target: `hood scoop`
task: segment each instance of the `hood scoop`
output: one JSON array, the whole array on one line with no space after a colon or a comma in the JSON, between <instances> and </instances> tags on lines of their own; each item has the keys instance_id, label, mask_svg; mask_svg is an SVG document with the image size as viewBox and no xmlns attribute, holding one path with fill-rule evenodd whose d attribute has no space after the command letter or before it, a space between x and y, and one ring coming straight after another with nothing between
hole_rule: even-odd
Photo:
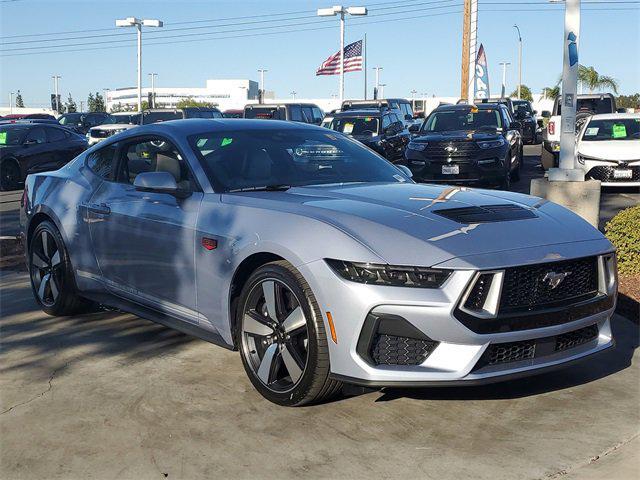
<instances>
[{"instance_id":1,"label":"hood scoop","mask_svg":"<svg viewBox=\"0 0 640 480\"><path fill-rule=\"evenodd\" d=\"M537 216L532 210L513 204L499 204L495 205L476 206L456 208L433 210L433 213L462 224L473 224L499 222L537 218Z\"/></svg>"}]
</instances>

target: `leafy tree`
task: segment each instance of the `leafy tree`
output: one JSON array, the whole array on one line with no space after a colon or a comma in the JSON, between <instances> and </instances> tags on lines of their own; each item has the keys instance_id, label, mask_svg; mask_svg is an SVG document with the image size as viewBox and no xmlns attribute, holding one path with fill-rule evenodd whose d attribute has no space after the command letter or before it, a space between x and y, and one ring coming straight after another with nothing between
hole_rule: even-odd
<instances>
[{"instance_id":1,"label":"leafy tree","mask_svg":"<svg viewBox=\"0 0 640 480\"><path fill-rule=\"evenodd\" d=\"M629 108L640 109L640 93L629 95L619 95L616 99L616 106L619 108Z\"/></svg>"},{"instance_id":2,"label":"leafy tree","mask_svg":"<svg viewBox=\"0 0 640 480\"><path fill-rule=\"evenodd\" d=\"M594 90L610 89L617 94L618 92L618 82L614 78L599 74L594 67L587 67L579 64L578 75L578 82L587 87L592 94Z\"/></svg>"},{"instance_id":3,"label":"leafy tree","mask_svg":"<svg viewBox=\"0 0 640 480\"><path fill-rule=\"evenodd\" d=\"M522 86L521 84L521 98L528 101L532 102L533 101L533 97L531 91L529 87L523 84ZM510 94L510 97L515 98L517 98L518 91L517 88Z\"/></svg>"},{"instance_id":4,"label":"leafy tree","mask_svg":"<svg viewBox=\"0 0 640 480\"><path fill-rule=\"evenodd\" d=\"M94 94L90 92L87 99L87 111L91 112L95 111L95 99L93 95Z\"/></svg>"},{"instance_id":5,"label":"leafy tree","mask_svg":"<svg viewBox=\"0 0 640 480\"><path fill-rule=\"evenodd\" d=\"M77 112L77 106L70 93L69 92L68 97L68 98L64 105L65 109L67 113L72 113Z\"/></svg>"},{"instance_id":6,"label":"leafy tree","mask_svg":"<svg viewBox=\"0 0 640 480\"><path fill-rule=\"evenodd\" d=\"M195 101L192 97L188 97L188 98L181 100L177 103L176 108L181 109L179 108L196 107L205 107L210 108L216 106L212 103L208 102Z\"/></svg>"},{"instance_id":7,"label":"leafy tree","mask_svg":"<svg viewBox=\"0 0 640 480\"><path fill-rule=\"evenodd\" d=\"M24 108L24 105L23 98L22 98L20 90L18 90L15 99L15 107L20 108Z\"/></svg>"},{"instance_id":8,"label":"leafy tree","mask_svg":"<svg viewBox=\"0 0 640 480\"><path fill-rule=\"evenodd\" d=\"M110 112L111 113L116 113L125 111L125 110L121 103L119 102L116 104L112 104L112 106Z\"/></svg>"},{"instance_id":9,"label":"leafy tree","mask_svg":"<svg viewBox=\"0 0 640 480\"><path fill-rule=\"evenodd\" d=\"M561 85L557 84L555 86L551 87L547 87L543 88L542 93L543 97L546 98L554 100L559 97L560 93L560 86Z\"/></svg>"},{"instance_id":10,"label":"leafy tree","mask_svg":"<svg viewBox=\"0 0 640 480\"><path fill-rule=\"evenodd\" d=\"M141 108L143 111L149 109L149 104L147 100L143 100L141 103Z\"/></svg>"},{"instance_id":11,"label":"leafy tree","mask_svg":"<svg viewBox=\"0 0 640 480\"><path fill-rule=\"evenodd\" d=\"M104 112L106 111L106 107L103 95L98 92L96 92L94 99L94 103L93 108L94 109L89 111L98 112Z\"/></svg>"}]
</instances>

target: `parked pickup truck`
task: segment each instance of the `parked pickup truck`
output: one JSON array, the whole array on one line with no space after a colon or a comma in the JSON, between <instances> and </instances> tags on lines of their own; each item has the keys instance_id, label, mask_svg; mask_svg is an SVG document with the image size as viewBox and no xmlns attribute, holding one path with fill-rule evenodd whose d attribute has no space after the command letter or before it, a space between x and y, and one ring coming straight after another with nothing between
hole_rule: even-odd
<instances>
[{"instance_id":1,"label":"parked pickup truck","mask_svg":"<svg viewBox=\"0 0 640 480\"><path fill-rule=\"evenodd\" d=\"M561 122L561 113L562 95L555 100L551 115L543 132L543 145L541 157L541 162L544 169L547 170L558 165L558 161L560 146ZM602 94L589 94L577 95L576 120L576 132L580 131L580 129L590 116L597 114L616 113L616 107L615 97L609 93Z\"/></svg>"}]
</instances>

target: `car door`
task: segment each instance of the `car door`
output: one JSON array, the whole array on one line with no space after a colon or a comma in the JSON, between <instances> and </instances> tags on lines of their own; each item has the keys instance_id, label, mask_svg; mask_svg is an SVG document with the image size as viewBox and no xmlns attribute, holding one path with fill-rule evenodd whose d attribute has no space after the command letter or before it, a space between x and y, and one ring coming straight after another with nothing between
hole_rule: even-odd
<instances>
[{"instance_id":1,"label":"car door","mask_svg":"<svg viewBox=\"0 0 640 480\"><path fill-rule=\"evenodd\" d=\"M117 294L187 322L197 323L194 250L196 221L202 198L202 193L195 181L185 156L165 137L145 135L125 142L118 148L116 173L113 181L104 181L86 206L94 255L106 286ZM179 197L166 193L136 191L133 185L136 175L150 171L166 171L173 175L180 189L189 194Z\"/></svg>"},{"instance_id":2,"label":"car door","mask_svg":"<svg viewBox=\"0 0 640 480\"><path fill-rule=\"evenodd\" d=\"M25 161L27 168L27 173L33 173L52 170L56 170L58 167L55 151L48 142L47 136L44 127L40 126L36 126L30 129L23 142L24 150L21 156Z\"/></svg>"},{"instance_id":3,"label":"car door","mask_svg":"<svg viewBox=\"0 0 640 480\"><path fill-rule=\"evenodd\" d=\"M47 137L47 141L56 169L61 167L74 158L77 148L70 139L71 134L59 128L51 127L44 127Z\"/></svg>"}]
</instances>

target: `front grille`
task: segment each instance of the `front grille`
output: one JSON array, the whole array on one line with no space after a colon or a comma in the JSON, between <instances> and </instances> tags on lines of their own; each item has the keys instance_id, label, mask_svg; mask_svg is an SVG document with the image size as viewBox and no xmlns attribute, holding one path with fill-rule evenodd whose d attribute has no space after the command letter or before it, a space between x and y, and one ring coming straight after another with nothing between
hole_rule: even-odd
<instances>
[{"instance_id":1,"label":"front grille","mask_svg":"<svg viewBox=\"0 0 640 480\"><path fill-rule=\"evenodd\" d=\"M544 306L561 303L574 303L565 301L570 300L576 301L588 299L597 295L598 280L597 271L597 257L589 257L580 259L509 268L505 270L504 280L500 303L500 312L509 311L528 311ZM565 275L558 283L554 283L561 275Z\"/></svg>"},{"instance_id":2,"label":"front grille","mask_svg":"<svg viewBox=\"0 0 640 480\"><path fill-rule=\"evenodd\" d=\"M563 351L583 344L595 339L598 335L598 330L596 325L592 325L581 329L556 336L555 351Z\"/></svg>"},{"instance_id":3,"label":"front grille","mask_svg":"<svg viewBox=\"0 0 640 480\"><path fill-rule=\"evenodd\" d=\"M474 368L475 371L488 366L530 360L544 357L555 353L572 349L594 340L598 337L598 326L596 324L573 331L554 336L514 342L491 344L487 349L477 364Z\"/></svg>"},{"instance_id":4,"label":"front grille","mask_svg":"<svg viewBox=\"0 0 640 480\"><path fill-rule=\"evenodd\" d=\"M535 341L531 340L529 341L524 341L490 345L488 350L487 363L491 365L502 363L514 362L534 358L535 350Z\"/></svg>"},{"instance_id":5,"label":"front grille","mask_svg":"<svg viewBox=\"0 0 640 480\"><path fill-rule=\"evenodd\" d=\"M103 130L92 130L91 133L91 137L96 138L105 138L109 137L112 132Z\"/></svg>"},{"instance_id":6,"label":"front grille","mask_svg":"<svg viewBox=\"0 0 640 480\"><path fill-rule=\"evenodd\" d=\"M432 341L385 334L379 334L374 337L371 353L371 356L376 365L418 365L424 362L429 355L437 347L437 342Z\"/></svg>"},{"instance_id":7,"label":"front grille","mask_svg":"<svg viewBox=\"0 0 640 480\"><path fill-rule=\"evenodd\" d=\"M459 223L465 224L499 222L535 218L538 216L531 210L527 209L515 204L499 204L495 205L491 205L467 207L443 209L432 211L434 213Z\"/></svg>"},{"instance_id":8,"label":"front grille","mask_svg":"<svg viewBox=\"0 0 640 480\"><path fill-rule=\"evenodd\" d=\"M444 142L430 142L423 152L426 157L436 157L454 158L469 157L479 150L479 148L475 141L451 142L446 141Z\"/></svg>"},{"instance_id":9,"label":"front grille","mask_svg":"<svg viewBox=\"0 0 640 480\"><path fill-rule=\"evenodd\" d=\"M599 165L601 166L596 166L590 169L587 175L590 178L604 182L621 182L640 181L640 166L626 167L618 168L616 169L632 170L632 178L614 178L614 172L615 168L611 166L607 166Z\"/></svg>"}]
</instances>

